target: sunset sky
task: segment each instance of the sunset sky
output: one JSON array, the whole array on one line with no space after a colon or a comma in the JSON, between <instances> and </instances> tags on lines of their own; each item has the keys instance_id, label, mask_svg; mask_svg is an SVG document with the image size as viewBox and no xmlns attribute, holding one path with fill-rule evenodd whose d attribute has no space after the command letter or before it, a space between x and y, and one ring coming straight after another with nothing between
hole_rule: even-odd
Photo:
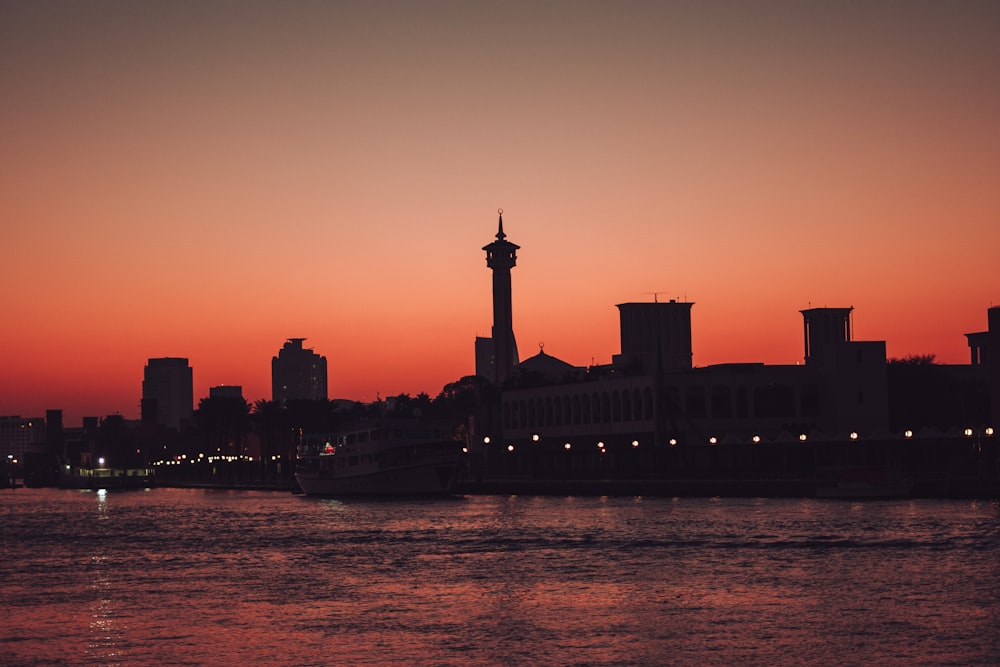
<instances>
[{"instance_id":1,"label":"sunset sky","mask_svg":"<svg viewBox=\"0 0 1000 667\"><path fill-rule=\"evenodd\" d=\"M85 415L138 417L143 367L149 357L187 356L194 370L196 403L215 384L240 384L248 401L270 397L270 361L287 337L299 337L328 360L330 397L370 400L402 392L437 394L444 384L474 372L473 339L491 332L490 274L481 247L493 240L500 206L508 239L522 246L513 276L514 327L522 359L539 349L575 364L607 363L619 349L617 303L675 298L693 301L694 364L752 361L793 365L803 357L801 308L854 306L854 339L887 341L888 355L935 354L940 362L968 363L964 333L986 329L986 310L1000 299L1000 2L956 2L490 2L0 1L0 210L3 319L0 328L0 414L30 416L61 408L69 426Z\"/></svg>"}]
</instances>

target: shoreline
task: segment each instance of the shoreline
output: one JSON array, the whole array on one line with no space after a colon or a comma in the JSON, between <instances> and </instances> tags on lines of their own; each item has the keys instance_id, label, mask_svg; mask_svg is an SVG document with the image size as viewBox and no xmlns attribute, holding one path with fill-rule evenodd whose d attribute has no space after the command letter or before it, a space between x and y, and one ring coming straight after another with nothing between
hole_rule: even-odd
<instances>
[{"instance_id":1,"label":"shoreline","mask_svg":"<svg viewBox=\"0 0 1000 667\"><path fill-rule=\"evenodd\" d=\"M819 494L815 480L795 479L585 479L504 479L464 480L458 483L450 495L605 496L760 498L817 498L837 500L964 499L1000 500L1000 484L995 480L956 479L944 485L939 481L916 481L906 494L876 487L836 496ZM235 491L267 491L302 495L295 482L280 480L270 481L222 482L179 481L158 481L146 487L132 487L126 490L165 488ZM72 487L27 487L20 485L9 490L39 488L76 488Z\"/></svg>"}]
</instances>

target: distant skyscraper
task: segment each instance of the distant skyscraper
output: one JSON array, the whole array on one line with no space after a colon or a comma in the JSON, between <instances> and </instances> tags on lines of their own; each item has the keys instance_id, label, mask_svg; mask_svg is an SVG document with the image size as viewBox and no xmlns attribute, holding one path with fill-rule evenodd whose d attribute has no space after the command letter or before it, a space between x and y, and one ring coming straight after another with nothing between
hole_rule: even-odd
<instances>
[{"instance_id":1,"label":"distant skyscraper","mask_svg":"<svg viewBox=\"0 0 1000 667\"><path fill-rule=\"evenodd\" d=\"M22 418L18 416L0 416L0 456L18 460L23 462L26 454L30 452L43 452L45 437L45 424L42 418Z\"/></svg>"},{"instance_id":2,"label":"distant skyscraper","mask_svg":"<svg viewBox=\"0 0 1000 667\"><path fill-rule=\"evenodd\" d=\"M482 248L486 253L487 266L493 270L493 322L492 337L493 359L493 373L490 379L499 384L503 383L512 373L519 360L512 324L512 307L511 270L516 264L516 252L520 247L506 240L502 225L502 210L501 208L496 240ZM477 341L477 362L480 357L479 345Z\"/></svg>"},{"instance_id":3,"label":"distant skyscraper","mask_svg":"<svg viewBox=\"0 0 1000 667\"><path fill-rule=\"evenodd\" d=\"M328 400L327 375L327 361L325 357L303 347L304 338L289 338L276 357L272 357L272 400L283 404L290 400Z\"/></svg>"},{"instance_id":4,"label":"distant skyscraper","mask_svg":"<svg viewBox=\"0 0 1000 667\"><path fill-rule=\"evenodd\" d=\"M187 358L168 358L150 358L144 370L144 378L142 384L142 400L141 409L143 420L180 430L183 423L191 417L193 410L193 374Z\"/></svg>"},{"instance_id":5,"label":"distant skyscraper","mask_svg":"<svg viewBox=\"0 0 1000 667\"><path fill-rule=\"evenodd\" d=\"M221 398L245 400L243 396L241 385L222 385L209 388L209 398Z\"/></svg>"}]
</instances>

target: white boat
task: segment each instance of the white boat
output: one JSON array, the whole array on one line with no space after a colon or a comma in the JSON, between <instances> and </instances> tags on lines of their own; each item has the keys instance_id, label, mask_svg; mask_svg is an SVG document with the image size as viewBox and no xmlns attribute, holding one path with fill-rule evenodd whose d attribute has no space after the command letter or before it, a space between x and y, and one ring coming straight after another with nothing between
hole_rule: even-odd
<instances>
[{"instance_id":1,"label":"white boat","mask_svg":"<svg viewBox=\"0 0 1000 667\"><path fill-rule=\"evenodd\" d=\"M320 496L367 495L444 495L451 492L455 484L463 452L463 443L448 433L413 424L384 423L330 437L309 437L300 445L295 478L303 494Z\"/></svg>"}]
</instances>

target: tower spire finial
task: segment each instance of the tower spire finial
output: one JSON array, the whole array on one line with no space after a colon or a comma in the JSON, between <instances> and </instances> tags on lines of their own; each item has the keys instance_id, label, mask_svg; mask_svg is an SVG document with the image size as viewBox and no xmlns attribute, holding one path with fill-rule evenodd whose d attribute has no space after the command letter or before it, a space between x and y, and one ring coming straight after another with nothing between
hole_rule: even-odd
<instances>
[{"instance_id":1,"label":"tower spire finial","mask_svg":"<svg viewBox=\"0 0 1000 667\"><path fill-rule=\"evenodd\" d=\"M498 232L496 238L500 240L505 240L506 236L503 231L502 220L503 208L498 208L499 219Z\"/></svg>"}]
</instances>

